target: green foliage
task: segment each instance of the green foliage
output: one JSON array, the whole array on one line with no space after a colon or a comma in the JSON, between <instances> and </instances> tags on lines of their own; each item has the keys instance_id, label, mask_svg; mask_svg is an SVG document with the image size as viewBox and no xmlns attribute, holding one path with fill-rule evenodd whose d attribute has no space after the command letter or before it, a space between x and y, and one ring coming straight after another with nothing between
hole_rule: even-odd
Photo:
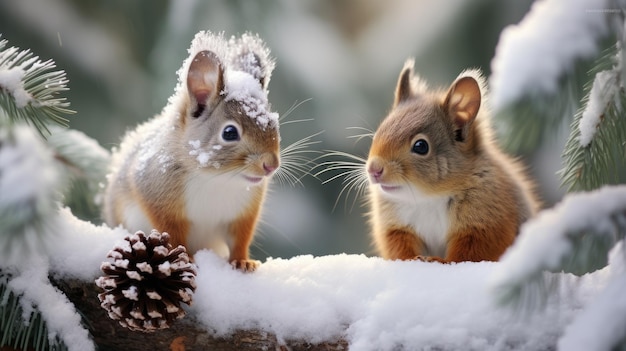
<instances>
[{"instance_id":1,"label":"green foliage","mask_svg":"<svg viewBox=\"0 0 626 351\"><path fill-rule=\"evenodd\" d=\"M580 73L576 73L563 79L559 86L559 92L552 96L528 96L497 113L494 117L497 122L498 133L505 149L517 154L527 154L535 150L547 140L552 139L557 132L563 125L564 121L568 121L578 108L581 94L578 87Z\"/></svg>"},{"instance_id":2,"label":"green foliage","mask_svg":"<svg viewBox=\"0 0 626 351\"><path fill-rule=\"evenodd\" d=\"M57 191L54 187L58 184L50 153L46 153L45 147L39 137L30 129L24 126L10 125L0 119L0 253L5 255L14 254L18 251L18 247L23 247L33 244L33 240L26 238L37 236L41 230L50 214L56 210Z\"/></svg>"},{"instance_id":3,"label":"green foliage","mask_svg":"<svg viewBox=\"0 0 626 351\"><path fill-rule=\"evenodd\" d=\"M62 116L74 113L67 108L69 104L59 93L68 90L64 71L51 71L55 66L53 61L42 62L28 50L20 50L14 47L6 48L7 40L0 40L0 255L4 264L19 266L16 262L25 255L40 255L45 244L43 235L58 207L59 194L58 187L59 182L52 153L39 135L23 124L34 126L41 136L50 135L49 125L67 126L67 120ZM10 275L0 269L0 349L4 346L24 350L68 350L58 336L52 337L41 314L37 310L37 306L25 310L20 302L21 297L9 289Z\"/></svg>"},{"instance_id":4,"label":"green foliage","mask_svg":"<svg viewBox=\"0 0 626 351\"><path fill-rule=\"evenodd\" d=\"M57 96L62 92L68 90L66 75L63 70L53 71L56 66L53 60L42 62L28 50L21 50L15 47L6 48L8 41L3 39L0 42L0 73L9 81L11 77L20 77L19 82L12 82L12 84L0 84L0 109L5 110L7 115L12 122L24 121L36 127L41 135L46 137L50 132L47 126L51 123L66 127L68 120L63 116L75 113L69 108L69 102L63 97Z\"/></svg>"},{"instance_id":5,"label":"green foliage","mask_svg":"<svg viewBox=\"0 0 626 351\"><path fill-rule=\"evenodd\" d=\"M604 268L609 262L609 252L626 237L626 202L618 200L626 194L626 186L605 187L593 192L572 194L554 208L543 212L535 219L526 224L515 248L503 258L500 277L495 285L496 298L500 303L517 307L521 310L533 310L540 309L558 286L559 273L570 273L579 276ZM520 272L511 275L507 268L513 263L517 264L526 257L533 257ZM594 209L584 212L580 210L587 207Z\"/></svg>"},{"instance_id":6,"label":"green foliage","mask_svg":"<svg viewBox=\"0 0 626 351\"><path fill-rule=\"evenodd\" d=\"M49 339L49 332L43 319L36 309L26 316L25 315L20 303L20 297L14 294L7 285L8 277L0 271L0 348L6 346L22 350L31 349L37 351L41 350L58 351L63 351L68 349L57 336L51 342Z\"/></svg>"},{"instance_id":7,"label":"green foliage","mask_svg":"<svg viewBox=\"0 0 626 351\"><path fill-rule=\"evenodd\" d=\"M604 110L597 127L595 136L589 145L583 146L580 141L581 133L579 128L584 109L589 103L593 79L586 85L586 93L583 106L576 115L572 125L570 135L563 153L564 167L560 173L563 185L567 187L568 191L586 191L598 188L603 185L620 183L626 180L623 173L626 162L626 120L623 115L626 104L626 95L622 86L623 67L615 62L623 49L618 45L608 50L599 60L590 74L592 78L597 74L604 71L612 72L614 80L608 83L620 87L610 99ZM610 92L603 92L604 96Z\"/></svg>"},{"instance_id":8,"label":"green foliage","mask_svg":"<svg viewBox=\"0 0 626 351\"><path fill-rule=\"evenodd\" d=\"M94 222L98 222L100 218L100 207L98 201L102 191L101 185L105 183L110 159L110 152L99 145L97 141L88 137L83 133L75 130L59 128L52 129L47 141L54 153L54 157L60 167L60 172L65 182L63 203L71 208L77 217Z\"/></svg>"}]
</instances>

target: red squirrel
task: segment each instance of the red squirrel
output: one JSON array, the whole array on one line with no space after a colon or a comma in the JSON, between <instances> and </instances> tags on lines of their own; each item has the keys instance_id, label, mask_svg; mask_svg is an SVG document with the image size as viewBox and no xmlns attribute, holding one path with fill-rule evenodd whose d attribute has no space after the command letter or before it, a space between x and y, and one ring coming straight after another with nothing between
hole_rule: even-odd
<instances>
[{"instance_id":1,"label":"red squirrel","mask_svg":"<svg viewBox=\"0 0 626 351\"><path fill-rule=\"evenodd\" d=\"M278 114L271 112L267 97L267 87L274 64L262 39L249 34L227 40L223 36L200 31L192 41L188 57L178 72L179 83L163 112L125 135L119 150L115 150L104 201L104 217L110 226L121 224L130 231L155 229L170 233L172 246L184 245L191 254L201 249L210 249L229 260L234 267L244 271L254 271L260 263L249 258L249 250L269 181L280 165Z\"/></svg>"},{"instance_id":2,"label":"red squirrel","mask_svg":"<svg viewBox=\"0 0 626 351\"><path fill-rule=\"evenodd\" d=\"M366 165L369 182L370 221L375 246L382 257L389 259L436 261L444 263L466 261L497 261L516 238L521 224L536 213L539 203L534 193L532 184L519 163L503 153L496 144L489 123L489 114L485 99L486 93L485 82L478 70L469 70L461 73L447 90L430 91L424 82L413 74L413 60L408 60L400 74L396 87L393 107L374 134Z\"/></svg>"}]
</instances>

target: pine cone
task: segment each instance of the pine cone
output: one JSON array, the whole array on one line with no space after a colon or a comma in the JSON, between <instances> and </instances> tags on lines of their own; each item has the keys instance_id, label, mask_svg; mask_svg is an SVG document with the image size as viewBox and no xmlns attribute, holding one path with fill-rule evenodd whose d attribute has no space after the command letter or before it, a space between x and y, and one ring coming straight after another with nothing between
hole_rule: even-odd
<instances>
[{"instance_id":1,"label":"pine cone","mask_svg":"<svg viewBox=\"0 0 626 351\"><path fill-rule=\"evenodd\" d=\"M179 303L183 302L190 305L196 287L195 280L196 271L187 254L184 246L179 246L173 249L169 243L169 234L153 230L149 236L140 231L126 237L126 241L109 252L108 257L114 262L103 262L101 266L104 275L96 280L96 285L105 290L98 295L102 307L107 310L110 318L118 321L123 326L135 331L151 332L160 329L168 328L175 320L183 317L185 312Z\"/></svg>"}]
</instances>

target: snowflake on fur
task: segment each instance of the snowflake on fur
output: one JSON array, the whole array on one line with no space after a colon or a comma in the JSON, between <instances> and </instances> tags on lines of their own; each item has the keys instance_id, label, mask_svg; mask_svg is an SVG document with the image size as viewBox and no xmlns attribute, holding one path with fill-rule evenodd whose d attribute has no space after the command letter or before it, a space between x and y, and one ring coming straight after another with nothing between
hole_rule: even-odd
<instances>
[{"instance_id":1,"label":"snowflake on fur","mask_svg":"<svg viewBox=\"0 0 626 351\"><path fill-rule=\"evenodd\" d=\"M153 230L149 236L140 231L126 237L124 242L109 252L108 256L112 261L103 262L101 268L105 274L96 280L96 285L105 290L98 295L102 307L107 310L110 318L118 321L123 326L135 331L151 332L156 330L168 328L174 321L183 317L185 313L180 302L190 305L196 287L195 280L196 270L191 262L184 246L179 246L173 249L169 243L169 234Z\"/></svg>"}]
</instances>

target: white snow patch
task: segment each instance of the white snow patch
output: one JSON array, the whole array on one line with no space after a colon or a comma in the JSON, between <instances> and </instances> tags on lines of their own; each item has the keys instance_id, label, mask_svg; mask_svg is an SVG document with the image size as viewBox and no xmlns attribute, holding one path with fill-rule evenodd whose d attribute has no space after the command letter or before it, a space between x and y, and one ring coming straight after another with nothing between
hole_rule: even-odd
<instances>
[{"instance_id":1,"label":"white snow patch","mask_svg":"<svg viewBox=\"0 0 626 351\"><path fill-rule=\"evenodd\" d=\"M127 271L126 274L128 277L134 280L140 281L144 279L143 278L139 272L135 271Z\"/></svg>"},{"instance_id":2,"label":"white snow patch","mask_svg":"<svg viewBox=\"0 0 626 351\"><path fill-rule=\"evenodd\" d=\"M122 294L127 298L131 300L137 301L139 300L138 295L138 288L135 286L130 286L128 289L124 290L122 290Z\"/></svg>"},{"instance_id":3,"label":"white snow patch","mask_svg":"<svg viewBox=\"0 0 626 351\"><path fill-rule=\"evenodd\" d=\"M159 254L161 256L165 257L169 253L168 249L164 246L161 245L154 247L153 251L155 254Z\"/></svg>"},{"instance_id":4,"label":"white snow patch","mask_svg":"<svg viewBox=\"0 0 626 351\"><path fill-rule=\"evenodd\" d=\"M6 207L23 206L27 203L35 203L40 207L42 202L50 202L50 199L55 199L55 189L58 185L58 175L54 167L52 152L47 149L39 136L34 133L33 128L25 126L17 126L13 128L0 127L0 214Z\"/></svg>"},{"instance_id":5,"label":"white snow patch","mask_svg":"<svg viewBox=\"0 0 626 351\"><path fill-rule=\"evenodd\" d=\"M620 272L613 275L605 289L591 300L585 307L572 324L567 327L563 336L558 345L559 350L581 351L594 350L610 350L620 343L626 335L626 299L624 295L626 288L626 274ZM617 254L623 262L625 253L621 244Z\"/></svg>"},{"instance_id":6,"label":"white snow patch","mask_svg":"<svg viewBox=\"0 0 626 351\"><path fill-rule=\"evenodd\" d=\"M302 256L287 259L270 259L252 274L244 274L231 268L227 262L209 251L199 251L194 258L198 265L197 288L191 309L201 322L219 335L226 335L238 329L256 329L276 333L279 340L303 339L315 343L343 337L350 342L350 350L443 349L448 350L519 349L546 349L556 344L558 337L577 309L581 301L595 286L586 278L578 279L570 275L565 275L563 290L572 290L558 301L551 301L542 312L525 320L518 320L509 310L496 308L489 290L488 278L500 264L495 262L465 263L446 265L435 263L392 261L358 255L340 255L320 257Z\"/></svg>"},{"instance_id":7,"label":"white snow patch","mask_svg":"<svg viewBox=\"0 0 626 351\"><path fill-rule=\"evenodd\" d=\"M541 212L522 226L519 236L515 243L501 258L499 267L494 273L493 281L494 287L514 286L522 284L536 274L545 270L559 270L564 258L572 252L572 247L569 237L575 233L582 233L591 228L606 235L615 235L613 222L605 215L626 209L626 186L619 187L605 187L599 190L587 193L571 194L565 197L563 201L553 208Z\"/></svg>"},{"instance_id":8,"label":"white snow patch","mask_svg":"<svg viewBox=\"0 0 626 351\"><path fill-rule=\"evenodd\" d=\"M49 251L52 271L54 275L64 278L75 278L85 280L92 280L102 274L99 268L102 262L106 260L107 253L117 246L130 250L130 244L122 239L130 233L120 227L112 229L105 225L97 226L89 222L83 221L75 217L68 208L64 208L59 211L56 228L55 239L50 245Z\"/></svg>"},{"instance_id":9,"label":"white snow patch","mask_svg":"<svg viewBox=\"0 0 626 351\"><path fill-rule=\"evenodd\" d=\"M258 80L253 77L250 73L240 71L228 70L225 75L225 88L224 92L225 97L225 101L229 101L234 100L240 102L244 110L248 116L256 121L257 125L263 129L268 127L273 128L278 128L278 113L269 111L269 104L267 98L267 93L263 88Z\"/></svg>"},{"instance_id":10,"label":"white snow patch","mask_svg":"<svg viewBox=\"0 0 626 351\"><path fill-rule=\"evenodd\" d=\"M149 263L145 262L141 262L136 264L137 268L142 272L149 273L149 274L153 273L153 271L152 267Z\"/></svg>"},{"instance_id":11,"label":"white snow patch","mask_svg":"<svg viewBox=\"0 0 626 351\"><path fill-rule=\"evenodd\" d=\"M40 136L36 135L32 128L25 126L16 126L12 128L0 126L0 220L4 229L12 233L0 233L0 248L6 248L0 255L0 263L8 264L20 262L29 254L42 254L48 244L55 242L57 238L40 234L37 226L24 224L39 224L43 226L55 226L48 219L48 214L55 212L57 207L56 202L59 198L60 181L52 154L45 146ZM21 240L13 240L14 236L21 236Z\"/></svg>"},{"instance_id":12,"label":"white snow patch","mask_svg":"<svg viewBox=\"0 0 626 351\"><path fill-rule=\"evenodd\" d=\"M167 261L159 265L158 266L158 270L162 273L167 276L170 276L171 274L171 268L170 263L171 262Z\"/></svg>"},{"instance_id":13,"label":"white snow patch","mask_svg":"<svg viewBox=\"0 0 626 351\"><path fill-rule=\"evenodd\" d=\"M519 24L509 26L502 31L496 50L496 54L491 63L492 75L490 80L492 92L492 107L497 111L516 101L528 93L541 94L555 93L558 85L558 81L562 74L570 70L577 59L589 58L597 53L597 42L608 30L607 14L600 10L610 8L608 0L542 0L534 3L530 11Z\"/></svg>"},{"instance_id":14,"label":"white snow patch","mask_svg":"<svg viewBox=\"0 0 626 351\"><path fill-rule=\"evenodd\" d=\"M584 110L579 124L580 138L579 139L581 146L585 147L589 145L594 137L602 115L613 98L618 91L619 87L616 83L621 71L616 69L599 72L595 76L592 87L589 93L589 99Z\"/></svg>"},{"instance_id":15,"label":"white snow patch","mask_svg":"<svg viewBox=\"0 0 626 351\"><path fill-rule=\"evenodd\" d=\"M51 285L48 279L49 264L44 257L31 256L32 261L20 266L20 271L8 281L8 286L15 294L22 295L21 303L25 313L36 307L43 317L50 332L48 336L52 340L57 334L70 351L84 351L95 350L95 346L89 337L89 333L81 324L81 318L75 309L74 305L68 300L66 296Z\"/></svg>"},{"instance_id":16,"label":"white snow patch","mask_svg":"<svg viewBox=\"0 0 626 351\"><path fill-rule=\"evenodd\" d=\"M196 156L196 159L199 164L199 167L203 167L212 166L215 168L219 168L219 163L217 161L213 162L210 162L212 157L213 157L214 153L213 151L205 151L201 146L200 140L193 140L188 142L188 143L192 149L188 152L190 156ZM216 150L220 150L214 147L212 148ZM216 163L218 166L215 166Z\"/></svg>"},{"instance_id":17,"label":"white snow patch","mask_svg":"<svg viewBox=\"0 0 626 351\"><path fill-rule=\"evenodd\" d=\"M22 68L18 67L14 67L10 69L0 69L0 89L8 91L13 97L17 108L22 108L26 106L32 99L31 95L25 90L22 80L25 74L25 72Z\"/></svg>"},{"instance_id":18,"label":"white snow patch","mask_svg":"<svg viewBox=\"0 0 626 351\"><path fill-rule=\"evenodd\" d=\"M161 300L162 298L162 297L158 292L154 291L148 291L146 293L149 298L153 300Z\"/></svg>"}]
</instances>

